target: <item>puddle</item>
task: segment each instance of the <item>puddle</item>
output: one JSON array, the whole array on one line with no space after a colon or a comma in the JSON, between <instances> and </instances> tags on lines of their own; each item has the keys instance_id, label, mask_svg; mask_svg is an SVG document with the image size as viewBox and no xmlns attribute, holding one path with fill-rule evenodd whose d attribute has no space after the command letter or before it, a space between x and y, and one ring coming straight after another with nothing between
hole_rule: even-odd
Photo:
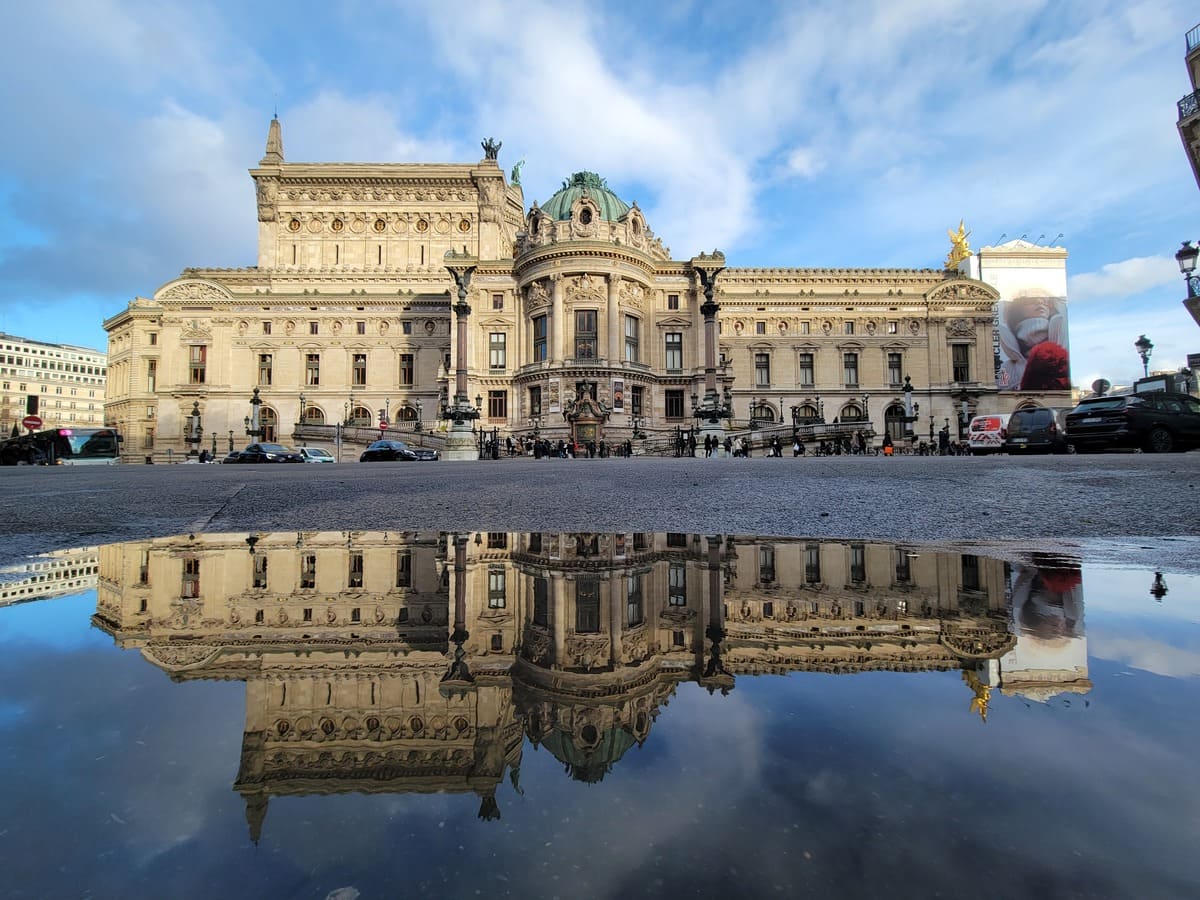
<instances>
[{"instance_id":1,"label":"puddle","mask_svg":"<svg viewBox=\"0 0 1200 900\"><path fill-rule=\"evenodd\" d=\"M995 895L1190 895L1200 891L1192 860L1198 789L1191 754L1200 730L1200 576L1109 565L1033 548L1003 559L907 544L663 533L295 532L184 535L55 553L8 569L0 593L0 728L5 750L1 853L17 896L126 895L140 885L169 885L172 897L325 895L350 886L363 896L513 894L754 896L775 893L954 895L984 872Z\"/></svg>"}]
</instances>

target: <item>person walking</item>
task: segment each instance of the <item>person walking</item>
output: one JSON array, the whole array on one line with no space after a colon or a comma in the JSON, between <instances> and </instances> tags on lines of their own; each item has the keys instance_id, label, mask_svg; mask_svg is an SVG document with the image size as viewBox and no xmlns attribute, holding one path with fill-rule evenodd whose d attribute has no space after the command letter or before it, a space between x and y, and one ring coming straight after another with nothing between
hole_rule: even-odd
<instances>
[{"instance_id":1,"label":"person walking","mask_svg":"<svg viewBox=\"0 0 1200 900\"><path fill-rule=\"evenodd\" d=\"M733 454L733 443L731 437L726 436L724 443L724 447L726 455L729 456Z\"/></svg>"},{"instance_id":2,"label":"person walking","mask_svg":"<svg viewBox=\"0 0 1200 900\"><path fill-rule=\"evenodd\" d=\"M795 458L801 455L802 451L802 445L798 438L794 438L792 446L793 452L793 457Z\"/></svg>"}]
</instances>

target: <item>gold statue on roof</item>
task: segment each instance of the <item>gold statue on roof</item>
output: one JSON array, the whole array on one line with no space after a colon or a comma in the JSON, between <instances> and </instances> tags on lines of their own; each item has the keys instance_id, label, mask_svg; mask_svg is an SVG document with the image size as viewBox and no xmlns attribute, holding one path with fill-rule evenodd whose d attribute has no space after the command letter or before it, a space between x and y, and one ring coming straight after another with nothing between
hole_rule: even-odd
<instances>
[{"instance_id":1,"label":"gold statue on roof","mask_svg":"<svg viewBox=\"0 0 1200 900\"><path fill-rule=\"evenodd\" d=\"M978 714L983 722L986 723L992 688L981 682L976 673L970 670L963 670L962 679L971 689L974 694L969 707L970 712Z\"/></svg>"},{"instance_id":2,"label":"gold statue on roof","mask_svg":"<svg viewBox=\"0 0 1200 900\"><path fill-rule=\"evenodd\" d=\"M973 254L968 243L970 232L965 229L964 221L960 218L960 223L956 232L951 230L946 231L952 244L944 266L946 270L956 270L960 262Z\"/></svg>"}]
</instances>

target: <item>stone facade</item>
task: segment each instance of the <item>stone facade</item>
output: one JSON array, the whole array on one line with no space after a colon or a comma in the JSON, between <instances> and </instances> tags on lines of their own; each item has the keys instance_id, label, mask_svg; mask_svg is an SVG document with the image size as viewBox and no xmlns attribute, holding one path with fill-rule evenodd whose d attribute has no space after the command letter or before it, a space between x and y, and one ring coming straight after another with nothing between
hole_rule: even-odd
<instances>
[{"instance_id":1,"label":"stone facade","mask_svg":"<svg viewBox=\"0 0 1200 900\"><path fill-rule=\"evenodd\" d=\"M963 710L986 717L993 690L1044 697L1090 690L1083 637L1079 564L1059 557L1010 566L1002 560L881 543L685 534L283 532L256 534L196 534L102 547L95 625L178 680L217 679L246 681L246 721L236 788L245 799L252 838L259 839L271 797L313 793L434 791L477 794L482 818L497 817L496 788L520 766L524 739L550 750L578 781L601 781L631 746L647 741L658 713L684 681L724 691L757 674L959 671L965 684Z\"/></svg>"},{"instance_id":2,"label":"stone facade","mask_svg":"<svg viewBox=\"0 0 1200 900\"><path fill-rule=\"evenodd\" d=\"M481 405L480 425L504 436L539 432L543 437L624 441L638 432L662 439L694 424L693 405L705 392L706 348L699 269L720 255L675 259L651 230L640 209L621 200L594 173L575 173L545 205L526 205L520 181L506 179L490 140L478 164L306 164L285 162L279 121L272 120L265 156L251 174L257 187L258 265L237 270L191 269L106 321L111 365L107 418L127 434L127 451L183 452L187 416L198 402L206 443L243 443L252 389L261 389L263 436L288 442L298 423L376 425L382 412L390 423L435 425L439 410L453 399L457 351L453 280L443 265L449 250L474 264L468 297L467 396ZM717 339L714 355L718 390L729 398L735 430L772 423L852 421L904 436L904 378L909 376L920 412L916 433L980 412L1007 411L1022 400L995 392L993 343L997 288L955 266L943 269L726 268L716 277ZM586 421L574 415L585 398L592 402Z\"/></svg>"}]
</instances>

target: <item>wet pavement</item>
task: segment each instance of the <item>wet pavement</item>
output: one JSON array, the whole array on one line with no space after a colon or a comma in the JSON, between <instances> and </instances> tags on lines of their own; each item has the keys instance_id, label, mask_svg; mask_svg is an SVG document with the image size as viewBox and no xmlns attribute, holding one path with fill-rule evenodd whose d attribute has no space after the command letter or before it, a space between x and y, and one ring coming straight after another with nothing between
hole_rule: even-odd
<instances>
[{"instance_id":1,"label":"wet pavement","mask_svg":"<svg viewBox=\"0 0 1200 900\"><path fill-rule=\"evenodd\" d=\"M1193 855L1200 793L1192 752L1200 732L1200 575L1095 560L1091 552L1046 552L1044 542L1013 543L1006 559L909 540L829 540L735 533L459 530L313 530L292 521L287 529L185 532L59 552L0 574L0 855L8 897L368 897L891 896L1183 897L1200 893Z\"/></svg>"},{"instance_id":2,"label":"wet pavement","mask_svg":"<svg viewBox=\"0 0 1200 900\"><path fill-rule=\"evenodd\" d=\"M522 460L284 466L176 466L50 469L0 468L0 493L6 514L0 518L0 561L31 552L106 541L198 531L291 529L405 528L519 530L659 530L982 543L1003 554L1006 542L1089 543L1101 558L1194 570L1199 566L1193 542L1164 539L1200 536L1200 452L1167 455L1121 454L1029 458L981 457Z\"/></svg>"}]
</instances>

